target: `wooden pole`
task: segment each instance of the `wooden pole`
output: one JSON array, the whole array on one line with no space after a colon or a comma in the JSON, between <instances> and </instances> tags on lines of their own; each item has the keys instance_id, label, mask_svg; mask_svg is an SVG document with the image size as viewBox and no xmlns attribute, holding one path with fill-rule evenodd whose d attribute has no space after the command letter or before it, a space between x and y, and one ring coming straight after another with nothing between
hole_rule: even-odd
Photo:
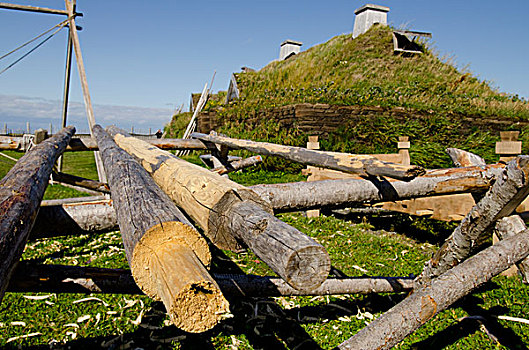
<instances>
[{"instance_id":1,"label":"wooden pole","mask_svg":"<svg viewBox=\"0 0 529 350\"><path fill-rule=\"evenodd\" d=\"M517 234L527 229L525 223L522 218L518 215L513 215L497 221L494 232L498 239L502 240L506 238ZM529 258L526 258L515 265L521 273L523 283L528 284L529 282Z\"/></svg>"},{"instance_id":2,"label":"wooden pole","mask_svg":"<svg viewBox=\"0 0 529 350\"><path fill-rule=\"evenodd\" d=\"M280 276L296 289L305 290L313 289L321 285L328 275L330 268L329 256L322 246L307 236L271 215L272 209L248 188L233 182L206 169L182 160L168 152L158 149L143 141L132 137L116 127L109 127L108 130L118 145L137 159L152 176L157 184L203 229L212 242L223 249L241 250L241 243L249 247Z\"/></svg>"},{"instance_id":3,"label":"wooden pole","mask_svg":"<svg viewBox=\"0 0 529 350\"><path fill-rule=\"evenodd\" d=\"M341 350L350 349L389 349L396 345L403 339L431 319L437 314L470 292L507 268L514 262L520 261L529 255L529 229L508 238L484 250L466 261L442 274L423 287L417 288L404 300L375 320L355 335L341 344L336 348Z\"/></svg>"},{"instance_id":4,"label":"wooden pole","mask_svg":"<svg viewBox=\"0 0 529 350\"><path fill-rule=\"evenodd\" d=\"M449 156L456 167L482 166L487 165L483 158L473 153L459 149L455 148L447 148L446 151Z\"/></svg>"},{"instance_id":5,"label":"wooden pole","mask_svg":"<svg viewBox=\"0 0 529 350\"><path fill-rule=\"evenodd\" d=\"M155 183L146 171L128 154L116 145L112 138L98 125L94 125L93 132L101 151L104 165L108 175L111 192L127 257L135 280L140 288L151 297L162 300L174 324L187 332L203 332L215 326L229 310L229 306L214 279L210 276L205 267L209 265L211 257L207 243L168 197Z\"/></svg>"},{"instance_id":6,"label":"wooden pole","mask_svg":"<svg viewBox=\"0 0 529 350\"><path fill-rule=\"evenodd\" d=\"M261 162L262 162L262 158L259 154L258 156L254 156L250 157L240 160L234 161L230 163L229 167L227 167L223 165L219 167L210 170L213 172L215 172L221 175L222 175L237 171L257 164Z\"/></svg>"},{"instance_id":7,"label":"wooden pole","mask_svg":"<svg viewBox=\"0 0 529 350\"><path fill-rule=\"evenodd\" d=\"M136 284L129 270L59 265L46 265L31 263L20 263L17 267L9 284L8 291L23 293L35 292L54 293L97 293L120 294L144 294ZM304 292L294 289L284 282L281 278L265 276L224 274L212 274L216 281L223 292L227 295L239 297L259 297L313 295L365 294L386 293L397 293L409 291L413 288L413 279L404 277L363 277L341 278L329 278L317 289Z\"/></svg>"},{"instance_id":8,"label":"wooden pole","mask_svg":"<svg viewBox=\"0 0 529 350\"><path fill-rule=\"evenodd\" d=\"M98 201L106 199L104 196L100 195L96 196L87 196L81 197L67 198L51 200L43 200L41 203L41 207L44 206L60 205L76 203L82 203L87 202Z\"/></svg>"},{"instance_id":9,"label":"wooden pole","mask_svg":"<svg viewBox=\"0 0 529 350\"><path fill-rule=\"evenodd\" d=\"M59 155L63 152L71 137L75 131L75 127L67 127L52 137L35 146L15 164L0 182L0 303L2 299L14 266L20 258L37 214L39 205L44 194L52 168Z\"/></svg>"},{"instance_id":10,"label":"wooden pole","mask_svg":"<svg viewBox=\"0 0 529 350\"><path fill-rule=\"evenodd\" d=\"M95 119L89 91L87 78L84 66L82 55L81 48L74 16L75 12L73 3L68 0L65 0L66 9L69 16L69 31L75 54L78 71L82 88L84 101L88 120L89 129L92 136L92 129L95 124ZM98 174L98 178L100 182L107 182L106 175L104 171L99 153L94 152L95 161Z\"/></svg>"},{"instance_id":11,"label":"wooden pole","mask_svg":"<svg viewBox=\"0 0 529 350\"><path fill-rule=\"evenodd\" d=\"M110 190L107 184L97 181L92 180L77 176L59 172L54 172L52 175L53 181L55 181L72 185L103 193L110 193Z\"/></svg>"},{"instance_id":12,"label":"wooden pole","mask_svg":"<svg viewBox=\"0 0 529 350\"><path fill-rule=\"evenodd\" d=\"M475 250L488 234L492 234L496 221L511 214L515 209L529 194L529 156L519 156L508 163L502 175L498 177L494 184L486 194L472 209L432 258L426 264L422 273L418 278L418 282L425 283L440 275L467 258Z\"/></svg>"},{"instance_id":13,"label":"wooden pole","mask_svg":"<svg viewBox=\"0 0 529 350\"><path fill-rule=\"evenodd\" d=\"M62 118L62 122L61 124L64 129L65 125L66 127L69 96L70 79L71 75L72 49L72 38L70 29L68 33L67 54L66 59L65 73L63 93ZM57 168L61 173L63 164L62 160L62 156L58 159ZM72 7L75 13L75 1Z\"/></svg>"},{"instance_id":14,"label":"wooden pole","mask_svg":"<svg viewBox=\"0 0 529 350\"><path fill-rule=\"evenodd\" d=\"M306 165L312 165L365 176L386 176L403 180L410 180L417 176L424 174L425 170L422 167L383 162L370 155L357 155L334 152L328 152L316 150L309 150L305 148L281 145L263 142L235 139L226 137L209 135L197 133L193 133L191 136L200 140L227 146L234 149L242 149L264 155L276 156Z\"/></svg>"},{"instance_id":15,"label":"wooden pole","mask_svg":"<svg viewBox=\"0 0 529 350\"><path fill-rule=\"evenodd\" d=\"M119 229L115 211L112 204L112 200L104 199L103 200L72 203L68 203L60 205L49 205L41 206L29 237L30 240L45 238L49 238L61 236L87 234L113 231Z\"/></svg>"},{"instance_id":16,"label":"wooden pole","mask_svg":"<svg viewBox=\"0 0 529 350\"><path fill-rule=\"evenodd\" d=\"M6 3L2 2L1 4L0 2L0 8L7 9L23 11L32 12L52 14L69 16L69 15L68 11L62 10L53 9L41 7L31 6L25 5L21 5ZM75 13L75 17L76 16L82 17L84 15L81 13Z\"/></svg>"},{"instance_id":17,"label":"wooden pole","mask_svg":"<svg viewBox=\"0 0 529 350\"><path fill-rule=\"evenodd\" d=\"M389 181L382 179L354 179L328 180L279 184L258 185L249 187L262 198L269 202L276 212L297 211L318 208L334 208L354 206L367 202L373 203L437 195L473 192L485 192L504 171L504 165L496 164L483 167L441 169L428 171L424 176L418 177L410 181Z\"/></svg>"}]
</instances>

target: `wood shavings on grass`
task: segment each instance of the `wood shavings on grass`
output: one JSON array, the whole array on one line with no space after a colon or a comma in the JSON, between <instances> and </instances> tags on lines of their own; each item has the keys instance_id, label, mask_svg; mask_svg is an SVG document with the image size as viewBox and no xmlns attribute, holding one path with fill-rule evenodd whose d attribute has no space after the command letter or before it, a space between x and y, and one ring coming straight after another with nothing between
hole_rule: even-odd
<instances>
[{"instance_id":1,"label":"wood shavings on grass","mask_svg":"<svg viewBox=\"0 0 529 350\"><path fill-rule=\"evenodd\" d=\"M95 301L100 302L106 307L107 307L110 305L101 299L94 297L87 297L89 298L85 298L73 301L72 303L74 304L91 301Z\"/></svg>"},{"instance_id":2,"label":"wood shavings on grass","mask_svg":"<svg viewBox=\"0 0 529 350\"><path fill-rule=\"evenodd\" d=\"M26 325L26 323L22 321L14 321L9 324L12 326L20 326L25 327Z\"/></svg>"},{"instance_id":3,"label":"wood shavings on grass","mask_svg":"<svg viewBox=\"0 0 529 350\"><path fill-rule=\"evenodd\" d=\"M85 315L83 316L82 316L77 319L77 323L81 323L86 321L90 319L91 317L91 315Z\"/></svg>"},{"instance_id":4,"label":"wood shavings on grass","mask_svg":"<svg viewBox=\"0 0 529 350\"><path fill-rule=\"evenodd\" d=\"M13 341L26 338L38 336L43 334L39 332L34 332L36 333L30 333L25 335L13 337L9 338L6 342L7 343L9 343Z\"/></svg>"},{"instance_id":5,"label":"wood shavings on grass","mask_svg":"<svg viewBox=\"0 0 529 350\"><path fill-rule=\"evenodd\" d=\"M521 318L508 316L502 315L501 315L496 318L503 320L517 322L527 324L529 324L529 320Z\"/></svg>"},{"instance_id":6,"label":"wood shavings on grass","mask_svg":"<svg viewBox=\"0 0 529 350\"><path fill-rule=\"evenodd\" d=\"M368 270L365 269L356 265L352 265L352 268L356 269L364 273L368 273Z\"/></svg>"},{"instance_id":7,"label":"wood shavings on grass","mask_svg":"<svg viewBox=\"0 0 529 350\"><path fill-rule=\"evenodd\" d=\"M47 295L42 295L38 296L28 295L24 295L23 297L30 300L44 300L49 298L53 295L51 294Z\"/></svg>"},{"instance_id":8,"label":"wood shavings on grass","mask_svg":"<svg viewBox=\"0 0 529 350\"><path fill-rule=\"evenodd\" d=\"M130 321L133 325L137 326L141 323L144 311L143 308L140 312L140 313L136 319L137 320L130 320Z\"/></svg>"}]
</instances>

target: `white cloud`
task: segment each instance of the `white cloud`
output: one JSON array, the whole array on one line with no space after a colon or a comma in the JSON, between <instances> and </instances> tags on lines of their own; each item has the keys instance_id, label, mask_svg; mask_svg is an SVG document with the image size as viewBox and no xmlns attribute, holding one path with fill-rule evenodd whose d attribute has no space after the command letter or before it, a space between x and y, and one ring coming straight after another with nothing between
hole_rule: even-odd
<instances>
[{"instance_id":1,"label":"white cloud","mask_svg":"<svg viewBox=\"0 0 529 350\"><path fill-rule=\"evenodd\" d=\"M9 129L18 130L25 130L28 121L32 130L39 128L48 128L51 122L55 130L60 125L62 110L62 102L57 100L48 100L40 98L22 96L0 95L0 129L6 122ZM94 111L96 122L104 126L113 124L126 129L133 127L137 131L147 132L149 128L156 130L161 128L171 120L172 109L106 105L94 105ZM68 112L68 125L75 125L79 132L88 130L84 104L79 102L70 102Z\"/></svg>"}]
</instances>

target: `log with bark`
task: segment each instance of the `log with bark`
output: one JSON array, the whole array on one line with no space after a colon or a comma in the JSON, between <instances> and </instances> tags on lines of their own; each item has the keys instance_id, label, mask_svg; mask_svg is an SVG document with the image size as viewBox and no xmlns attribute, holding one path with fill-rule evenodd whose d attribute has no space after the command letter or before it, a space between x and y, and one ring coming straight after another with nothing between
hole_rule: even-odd
<instances>
[{"instance_id":1,"label":"log with bark","mask_svg":"<svg viewBox=\"0 0 529 350\"><path fill-rule=\"evenodd\" d=\"M506 269L514 262L520 261L529 255L529 230L525 230L486 249L420 287L415 289L412 294L368 325L355 335L341 344L337 348L341 350L350 349L388 349L396 345L407 336L431 319L437 314L448 307L471 291Z\"/></svg>"},{"instance_id":2,"label":"log with bark","mask_svg":"<svg viewBox=\"0 0 529 350\"><path fill-rule=\"evenodd\" d=\"M262 156L258 155L239 160L237 160L230 163L229 166L220 166L213 169L210 171L218 173L220 175L222 175L237 171L257 164L261 162L262 162Z\"/></svg>"},{"instance_id":3,"label":"log with bark","mask_svg":"<svg viewBox=\"0 0 529 350\"><path fill-rule=\"evenodd\" d=\"M276 156L306 165L311 165L345 172L365 176L385 176L397 179L406 180L410 180L425 173L423 167L384 162L370 155L357 155L342 153L311 150L305 148L244 140L212 135L193 133L191 136L205 142L212 142L216 144L227 146L233 149L242 149L264 155Z\"/></svg>"},{"instance_id":4,"label":"log with bark","mask_svg":"<svg viewBox=\"0 0 529 350\"><path fill-rule=\"evenodd\" d=\"M275 211L279 212L305 210L316 208L335 208L353 206L366 202L372 203L438 195L472 192L485 192L494 183L495 179L503 173L504 165L500 164L496 164L483 167L461 168L430 170L424 176L418 177L408 182L404 181L388 181L384 179L348 179L261 185L251 186L252 190L268 201Z\"/></svg>"},{"instance_id":5,"label":"log with bark","mask_svg":"<svg viewBox=\"0 0 529 350\"><path fill-rule=\"evenodd\" d=\"M129 135L116 127L108 127L109 131L118 145L136 158L153 177L157 184L203 229L212 242L223 249L238 250L244 245L249 247L280 276L293 287L300 290L309 290L319 287L327 277L330 269L330 259L324 248L314 240L271 215L272 209L251 190L203 168L185 161L165 151L159 149Z\"/></svg>"},{"instance_id":6,"label":"log with bark","mask_svg":"<svg viewBox=\"0 0 529 350\"><path fill-rule=\"evenodd\" d=\"M60 205L47 205L41 206L33 227L30 234L29 239L51 238L60 236L88 234L113 231L119 229L115 212L112 204L112 200L103 199L96 201L91 201L75 203L68 203Z\"/></svg>"},{"instance_id":7,"label":"log with bark","mask_svg":"<svg viewBox=\"0 0 529 350\"><path fill-rule=\"evenodd\" d=\"M486 165L485 160L481 157L473 153L456 148L449 148L445 150L449 156L456 167L484 166Z\"/></svg>"},{"instance_id":8,"label":"log with bark","mask_svg":"<svg viewBox=\"0 0 529 350\"><path fill-rule=\"evenodd\" d=\"M38 211L39 205L46 189L53 166L57 159L63 152L75 131L75 127L71 126L63 129L51 138L34 147L17 162L0 182L0 303L2 299L14 266L21 256Z\"/></svg>"},{"instance_id":9,"label":"log with bark","mask_svg":"<svg viewBox=\"0 0 529 350\"><path fill-rule=\"evenodd\" d=\"M17 267L9 284L8 291L25 293L34 292L57 293L95 293L118 294L144 294L136 284L129 270L73 266L35 264L30 262L21 262ZM341 278L329 278L317 289L303 292L291 287L280 278L265 276L229 274L212 274L223 293L227 295L241 297L259 297L309 295L367 294L380 293L397 293L410 291L413 287L413 279L408 277L363 277Z\"/></svg>"},{"instance_id":10,"label":"log with bark","mask_svg":"<svg viewBox=\"0 0 529 350\"><path fill-rule=\"evenodd\" d=\"M163 301L172 321L177 327L189 332L203 332L213 327L224 318L229 311L229 306L215 281L204 267L210 265L211 255L207 243L188 221L170 199L154 182L147 172L128 154L116 145L112 138L98 125L94 125L93 134L97 141L107 174L127 258L135 280L139 287L150 297Z\"/></svg>"},{"instance_id":11,"label":"log with bark","mask_svg":"<svg viewBox=\"0 0 529 350\"><path fill-rule=\"evenodd\" d=\"M53 172L52 176L52 180L58 182L76 186L77 187L85 188L94 191L104 193L110 193L109 186L105 183L81 177L60 172Z\"/></svg>"},{"instance_id":12,"label":"log with bark","mask_svg":"<svg viewBox=\"0 0 529 350\"><path fill-rule=\"evenodd\" d=\"M484 241L487 235L491 235L496 221L511 214L516 208L529 194L529 156L519 156L507 164L506 168L483 198L476 204L433 257L426 265L422 273L418 278L418 282L423 283L445 272L470 256L470 254L478 248L480 243Z\"/></svg>"}]
</instances>

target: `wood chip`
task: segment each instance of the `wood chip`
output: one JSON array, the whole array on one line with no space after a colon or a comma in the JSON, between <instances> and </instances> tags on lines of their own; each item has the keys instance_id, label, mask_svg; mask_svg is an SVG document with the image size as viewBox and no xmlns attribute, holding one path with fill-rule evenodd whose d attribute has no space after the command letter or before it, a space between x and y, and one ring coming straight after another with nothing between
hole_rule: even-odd
<instances>
[{"instance_id":1,"label":"wood chip","mask_svg":"<svg viewBox=\"0 0 529 350\"><path fill-rule=\"evenodd\" d=\"M42 333L36 332L34 333L32 333L20 336L12 337L8 339L6 343L7 343L20 339L31 337L42 335Z\"/></svg>"},{"instance_id":2,"label":"wood chip","mask_svg":"<svg viewBox=\"0 0 529 350\"><path fill-rule=\"evenodd\" d=\"M529 320L521 318L508 316L507 316L502 315L498 316L498 319L510 321L518 322L526 324L529 324Z\"/></svg>"},{"instance_id":3,"label":"wood chip","mask_svg":"<svg viewBox=\"0 0 529 350\"><path fill-rule=\"evenodd\" d=\"M109 304L102 300L98 298L94 297L87 297L89 298L85 298L73 301L72 303L75 304L90 301L94 301L101 302L104 306L108 307L109 305Z\"/></svg>"},{"instance_id":4,"label":"wood chip","mask_svg":"<svg viewBox=\"0 0 529 350\"><path fill-rule=\"evenodd\" d=\"M27 299L34 300L43 300L48 298L52 296L51 294L47 295L36 296L28 295L24 295L23 297Z\"/></svg>"},{"instance_id":5,"label":"wood chip","mask_svg":"<svg viewBox=\"0 0 529 350\"><path fill-rule=\"evenodd\" d=\"M26 325L26 323L22 321L15 321L10 323L12 327L13 326L21 326L25 327Z\"/></svg>"},{"instance_id":6,"label":"wood chip","mask_svg":"<svg viewBox=\"0 0 529 350\"><path fill-rule=\"evenodd\" d=\"M86 315L79 317L77 320L78 324L79 323L89 320L91 317L91 315Z\"/></svg>"}]
</instances>

